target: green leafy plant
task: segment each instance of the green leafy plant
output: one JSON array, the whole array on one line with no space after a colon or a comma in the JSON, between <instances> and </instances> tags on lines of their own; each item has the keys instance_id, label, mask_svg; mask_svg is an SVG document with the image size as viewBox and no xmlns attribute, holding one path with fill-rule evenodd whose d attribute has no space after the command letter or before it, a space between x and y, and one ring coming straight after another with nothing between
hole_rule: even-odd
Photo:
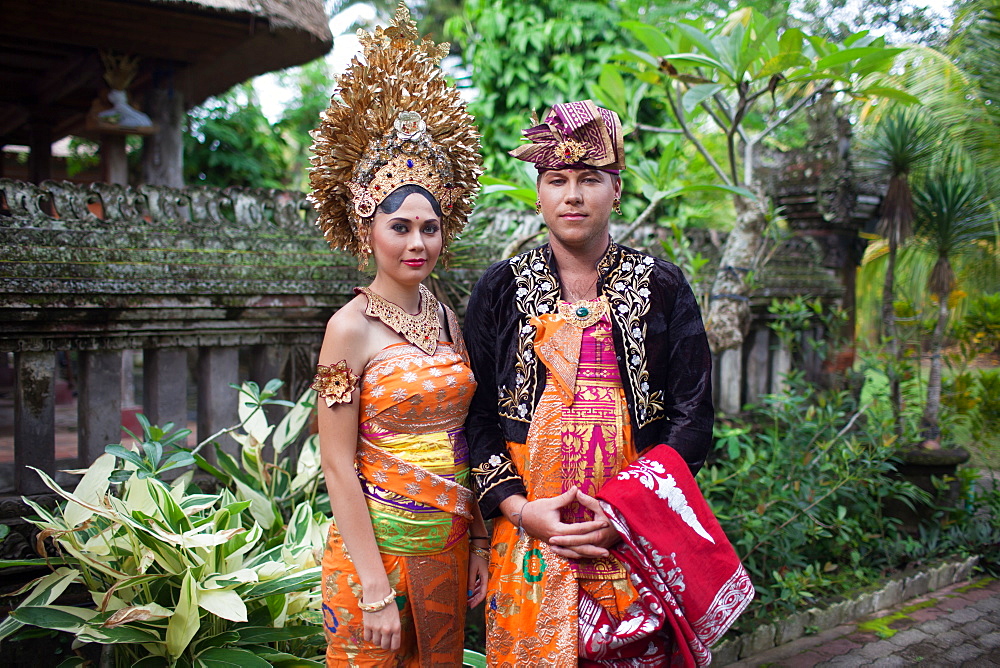
<instances>
[{"instance_id":1,"label":"green leafy plant","mask_svg":"<svg viewBox=\"0 0 1000 668\"><path fill-rule=\"evenodd\" d=\"M297 440L312 407L311 393L304 394L276 427L269 424L264 407L272 403L280 383L272 382L262 391L249 382L241 387L240 425L227 429L243 445L243 470L232 462L214 471L236 488L207 494L194 484L191 470L169 483L160 476L185 458L162 452L175 446L182 433L143 424L143 440L134 450L114 445L87 470L72 493L38 470L45 484L64 501L53 511L25 498L38 516L31 520L52 543L59 556L48 560L57 569L22 589L23 602L0 625L0 640L26 625L72 633L78 644L97 643L117 666L317 666L324 646L318 609L319 560L329 520L312 506L319 470L307 455L299 459L298 479L261 463L260 448L268 437L279 453ZM89 592L94 607L58 606L57 599L72 584L80 584ZM286 492L278 502L263 498L260 489ZM178 451L205 465L198 451L208 440L190 452Z\"/></svg>"},{"instance_id":2,"label":"green leafy plant","mask_svg":"<svg viewBox=\"0 0 1000 668\"><path fill-rule=\"evenodd\" d=\"M275 398L282 385L281 381L271 380L262 390L255 382L247 382L238 387L239 397L238 411L242 431L225 430L240 446L238 458L233 456L215 440L215 464L198 452L200 445L191 453L197 465L240 499L250 502L249 512L269 535L282 529L296 508L305 503L317 513L327 513L329 506L325 493L321 493L318 436L314 434L302 439L301 435L314 409L315 392L308 388L295 404ZM288 406L289 410L275 426L268 422L266 407L271 405ZM294 466L291 454L296 443Z\"/></svg>"},{"instance_id":3,"label":"green leafy plant","mask_svg":"<svg viewBox=\"0 0 1000 668\"><path fill-rule=\"evenodd\" d=\"M177 446L191 433L191 429L179 429L175 431L173 423L168 423L162 427L151 425L145 415L137 414L137 419L142 429L140 437L123 427L123 431L129 434L140 446L134 450L113 444L106 446L105 452L133 465L134 469L117 469L111 473L111 482L120 483L135 475L140 478L149 478L167 484L160 476L171 470L192 465L196 460L189 451Z\"/></svg>"},{"instance_id":4,"label":"green leafy plant","mask_svg":"<svg viewBox=\"0 0 1000 668\"><path fill-rule=\"evenodd\" d=\"M758 618L792 610L878 578L894 565L880 546L897 535L896 520L883 516L882 507L887 498L901 498L912 503L921 497L918 489L893 477L895 446L889 422L877 422L869 405L859 405L849 392L821 392L805 381L801 372L792 372L787 379L787 392L765 396L759 406L739 423L717 427L716 460L698 475L701 488L754 580L760 605L753 615Z\"/></svg>"}]
</instances>

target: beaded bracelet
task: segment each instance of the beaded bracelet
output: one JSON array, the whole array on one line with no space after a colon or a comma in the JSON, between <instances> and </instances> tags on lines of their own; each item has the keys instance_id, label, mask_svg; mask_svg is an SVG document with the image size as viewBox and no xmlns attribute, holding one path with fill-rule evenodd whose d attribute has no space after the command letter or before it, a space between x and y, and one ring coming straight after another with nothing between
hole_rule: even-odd
<instances>
[{"instance_id":1,"label":"beaded bracelet","mask_svg":"<svg viewBox=\"0 0 1000 668\"><path fill-rule=\"evenodd\" d=\"M390 593L382 600L375 603L367 604L359 600L358 602L358 606L361 611L371 613L380 611L389 605L395 598L397 594L394 589L390 586Z\"/></svg>"}]
</instances>

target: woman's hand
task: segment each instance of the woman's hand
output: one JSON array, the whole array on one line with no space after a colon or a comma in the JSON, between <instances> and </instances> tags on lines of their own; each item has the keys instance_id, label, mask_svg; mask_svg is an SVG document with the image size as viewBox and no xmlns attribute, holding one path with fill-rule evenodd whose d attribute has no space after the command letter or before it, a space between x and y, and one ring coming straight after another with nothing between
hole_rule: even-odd
<instances>
[{"instance_id":1,"label":"woman's hand","mask_svg":"<svg viewBox=\"0 0 1000 668\"><path fill-rule=\"evenodd\" d=\"M401 622L398 608L394 599L384 608L377 612L363 612L364 640L387 650L395 651L399 649L401 644Z\"/></svg>"},{"instance_id":2,"label":"woman's hand","mask_svg":"<svg viewBox=\"0 0 1000 668\"><path fill-rule=\"evenodd\" d=\"M476 607L485 599L486 595L488 580L488 564L487 560L479 556L474 552L470 552L468 572L468 605L470 609ZM488 545L478 545L488 550L490 549Z\"/></svg>"}]
</instances>

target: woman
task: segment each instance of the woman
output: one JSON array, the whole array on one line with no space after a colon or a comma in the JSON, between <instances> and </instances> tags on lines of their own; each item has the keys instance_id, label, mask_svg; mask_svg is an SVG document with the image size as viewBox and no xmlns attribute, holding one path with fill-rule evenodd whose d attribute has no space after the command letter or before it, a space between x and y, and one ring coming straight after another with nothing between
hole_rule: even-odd
<instances>
[{"instance_id":1,"label":"woman","mask_svg":"<svg viewBox=\"0 0 1000 668\"><path fill-rule=\"evenodd\" d=\"M461 664L465 610L484 600L486 580L486 530L469 488L468 450L462 428L475 385L455 316L422 285L451 239L460 231L470 210L479 174L478 136L454 89L447 86L437 65L443 52L434 44L419 41L416 29L402 5L389 29L363 37L366 64L355 61L340 82L339 97L324 114L315 136L311 197L319 212L318 224L333 247L352 251L364 266L372 257L376 277L328 321L314 387L318 392L321 459L334 517L323 560L322 590L328 666L456 666Z\"/></svg>"},{"instance_id":2,"label":"woman","mask_svg":"<svg viewBox=\"0 0 1000 668\"><path fill-rule=\"evenodd\" d=\"M747 604L753 588L743 568L700 494L692 476L712 444L711 357L697 303L680 270L670 263L615 243L610 236L610 213L618 210L625 159L622 128L616 114L588 100L555 105L543 121L524 131L526 142L510 154L537 167L538 209L549 231L547 244L491 266L473 289L466 315L467 342L478 386L466 421L482 514L494 519L487 605L487 659L490 665L547 667L704 665L711 659L708 649Z\"/></svg>"}]
</instances>

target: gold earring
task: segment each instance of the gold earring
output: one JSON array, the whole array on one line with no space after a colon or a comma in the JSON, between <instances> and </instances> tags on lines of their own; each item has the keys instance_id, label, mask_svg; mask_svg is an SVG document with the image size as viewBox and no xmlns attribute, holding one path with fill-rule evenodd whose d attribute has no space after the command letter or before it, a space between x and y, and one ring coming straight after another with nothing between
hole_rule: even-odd
<instances>
[{"instance_id":1,"label":"gold earring","mask_svg":"<svg viewBox=\"0 0 1000 668\"><path fill-rule=\"evenodd\" d=\"M535 208L535 210L536 214L541 214L541 204L540 199L536 199Z\"/></svg>"},{"instance_id":2,"label":"gold earring","mask_svg":"<svg viewBox=\"0 0 1000 668\"><path fill-rule=\"evenodd\" d=\"M622 211L620 207L620 200L621 199L617 198L613 201L613 209L616 214L621 215L622 215Z\"/></svg>"},{"instance_id":3,"label":"gold earring","mask_svg":"<svg viewBox=\"0 0 1000 668\"><path fill-rule=\"evenodd\" d=\"M358 266L358 271L364 271L368 266L369 260L372 250L367 239L361 241L359 249Z\"/></svg>"}]
</instances>

